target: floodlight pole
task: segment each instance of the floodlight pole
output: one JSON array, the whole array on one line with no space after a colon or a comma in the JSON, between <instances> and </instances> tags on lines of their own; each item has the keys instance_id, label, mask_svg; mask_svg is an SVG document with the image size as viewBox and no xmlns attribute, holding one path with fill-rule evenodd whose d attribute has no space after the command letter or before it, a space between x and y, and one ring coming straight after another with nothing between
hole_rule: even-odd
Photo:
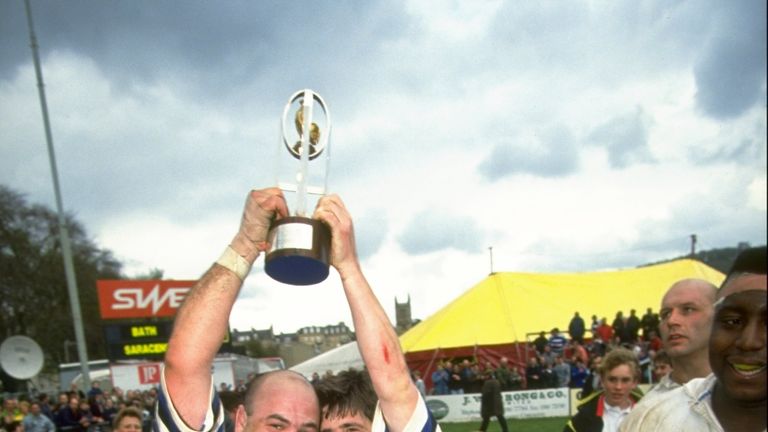
<instances>
[{"instance_id":1,"label":"floodlight pole","mask_svg":"<svg viewBox=\"0 0 768 432\"><path fill-rule=\"evenodd\" d=\"M84 386L86 391L91 387L87 353L75 273L68 230L65 217L60 189L56 162L45 94L42 72L39 59L37 43L33 25L31 8L29 0L25 0L25 5L32 52L36 75L49 159L57 208L60 239L66 279L73 318L75 334Z\"/></svg>"}]
</instances>

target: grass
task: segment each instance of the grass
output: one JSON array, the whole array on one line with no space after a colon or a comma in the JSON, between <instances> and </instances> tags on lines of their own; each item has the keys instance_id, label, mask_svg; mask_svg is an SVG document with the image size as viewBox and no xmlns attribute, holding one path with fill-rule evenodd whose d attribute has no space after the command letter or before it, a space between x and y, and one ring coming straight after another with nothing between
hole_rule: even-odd
<instances>
[{"instance_id":1,"label":"grass","mask_svg":"<svg viewBox=\"0 0 768 432\"><path fill-rule=\"evenodd\" d=\"M507 419L508 430L516 432L561 432L569 419L566 417L559 418L516 419ZM454 423L439 423L443 432L469 432L479 430L481 422ZM495 417L492 417L488 428L486 432L500 432L501 428Z\"/></svg>"}]
</instances>

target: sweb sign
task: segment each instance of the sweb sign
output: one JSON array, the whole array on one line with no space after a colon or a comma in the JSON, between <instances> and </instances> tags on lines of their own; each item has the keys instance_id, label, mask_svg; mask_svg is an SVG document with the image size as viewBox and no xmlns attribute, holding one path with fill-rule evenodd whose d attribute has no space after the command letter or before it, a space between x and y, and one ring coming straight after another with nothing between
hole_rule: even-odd
<instances>
[{"instance_id":1,"label":"sweb sign","mask_svg":"<svg viewBox=\"0 0 768 432\"><path fill-rule=\"evenodd\" d=\"M106 320L119 319L152 318L173 317L189 291L196 282L189 280L97 280L97 289L101 318Z\"/></svg>"}]
</instances>

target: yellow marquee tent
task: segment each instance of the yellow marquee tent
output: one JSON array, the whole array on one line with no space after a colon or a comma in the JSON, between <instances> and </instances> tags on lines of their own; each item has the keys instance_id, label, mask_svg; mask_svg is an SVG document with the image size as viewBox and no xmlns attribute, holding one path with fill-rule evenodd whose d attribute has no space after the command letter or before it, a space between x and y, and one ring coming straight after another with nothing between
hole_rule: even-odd
<instances>
[{"instance_id":1,"label":"yellow marquee tent","mask_svg":"<svg viewBox=\"0 0 768 432\"><path fill-rule=\"evenodd\" d=\"M401 345L405 354L456 348L500 345L528 341L528 335L551 330L554 326L566 331L574 312L578 311L589 329L591 315L606 317L610 325L618 310L628 317L630 309L635 309L640 318L649 306L657 313L663 295L672 283L685 278L701 278L718 285L725 279L722 273L698 261L683 259L662 264L625 270L581 273L547 274L508 272L492 274L431 316L412 328L400 337Z\"/></svg>"}]
</instances>

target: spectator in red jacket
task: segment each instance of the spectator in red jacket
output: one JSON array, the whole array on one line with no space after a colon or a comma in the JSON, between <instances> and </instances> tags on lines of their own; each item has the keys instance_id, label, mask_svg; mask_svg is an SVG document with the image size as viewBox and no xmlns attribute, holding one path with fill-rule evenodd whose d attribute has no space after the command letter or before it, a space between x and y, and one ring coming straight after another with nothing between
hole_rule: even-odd
<instances>
[{"instance_id":1,"label":"spectator in red jacket","mask_svg":"<svg viewBox=\"0 0 768 432\"><path fill-rule=\"evenodd\" d=\"M597 333L601 340L607 344L611 343L614 333L613 328L607 324L607 318L603 317L600 324L597 329Z\"/></svg>"}]
</instances>

